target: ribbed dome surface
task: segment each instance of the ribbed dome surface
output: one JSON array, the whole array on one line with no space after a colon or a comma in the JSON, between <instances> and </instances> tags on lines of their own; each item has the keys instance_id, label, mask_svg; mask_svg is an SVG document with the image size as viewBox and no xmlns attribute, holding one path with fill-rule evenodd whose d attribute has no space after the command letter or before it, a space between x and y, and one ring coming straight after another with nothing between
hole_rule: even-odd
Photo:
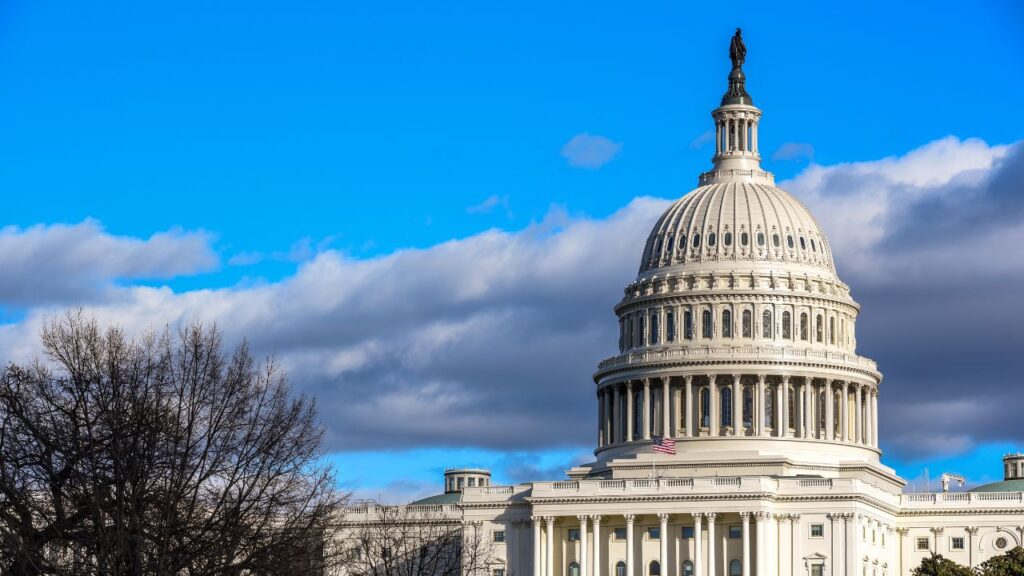
<instances>
[{"instance_id":1,"label":"ribbed dome surface","mask_svg":"<svg viewBox=\"0 0 1024 576\"><path fill-rule=\"evenodd\" d=\"M792 195L772 185L740 180L714 183L699 187L676 202L662 215L648 238L640 268L641 273L674 266L728 261L775 262L799 264L819 268L834 275L835 269L828 243L818 224L807 208Z\"/></svg>"}]
</instances>

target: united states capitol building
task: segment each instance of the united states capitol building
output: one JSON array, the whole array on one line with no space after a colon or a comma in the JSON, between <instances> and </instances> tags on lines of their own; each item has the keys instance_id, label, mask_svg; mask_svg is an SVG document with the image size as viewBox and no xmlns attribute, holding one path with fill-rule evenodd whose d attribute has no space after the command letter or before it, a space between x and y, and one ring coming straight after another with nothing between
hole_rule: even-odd
<instances>
[{"instance_id":1,"label":"united states capitol building","mask_svg":"<svg viewBox=\"0 0 1024 576\"><path fill-rule=\"evenodd\" d=\"M716 147L710 170L698 176L698 187L671 205L657 221L639 255L639 271L614 309L618 319L618 355L599 361L594 377L597 402L594 461L568 470L566 480L495 487L485 470L452 470L446 475L445 494L412 504L433 507L454 520L481 529L494 551L486 570L492 576L881 576L906 575L933 551L970 567L1021 544L1024 537L1024 455L1008 455L1003 462L1004 481L965 492L904 493L905 481L880 460L878 416L882 377L875 362L857 354L858 302L837 273L829 241L809 210L795 197L775 186L773 175L760 167L759 145L760 111L747 91L742 67L746 50L738 34L732 45L733 64L721 105L712 112ZM366 509L353 511L353 523Z\"/></svg>"}]
</instances>

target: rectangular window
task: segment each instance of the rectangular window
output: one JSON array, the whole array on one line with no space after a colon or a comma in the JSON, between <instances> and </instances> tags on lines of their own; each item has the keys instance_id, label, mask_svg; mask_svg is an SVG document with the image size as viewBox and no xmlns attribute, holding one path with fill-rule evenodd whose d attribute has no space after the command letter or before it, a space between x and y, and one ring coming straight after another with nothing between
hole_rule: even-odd
<instances>
[{"instance_id":1,"label":"rectangular window","mask_svg":"<svg viewBox=\"0 0 1024 576\"><path fill-rule=\"evenodd\" d=\"M683 526L681 529L681 538L686 539L694 539L694 526Z\"/></svg>"},{"instance_id":2,"label":"rectangular window","mask_svg":"<svg viewBox=\"0 0 1024 576\"><path fill-rule=\"evenodd\" d=\"M616 540L626 540L626 528L614 528L614 536Z\"/></svg>"},{"instance_id":3,"label":"rectangular window","mask_svg":"<svg viewBox=\"0 0 1024 576\"><path fill-rule=\"evenodd\" d=\"M568 529L568 541L580 541L580 529Z\"/></svg>"},{"instance_id":4,"label":"rectangular window","mask_svg":"<svg viewBox=\"0 0 1024 576\"><path fill-rule=\"evenodd\" d=\"M811 576L824 576L824 566L819 564L811 566Z\"/></svg>"},{"instance_id":5,"label":"rectangular window","mask_svg":"<svg viewBox=\"0 0 1024 576\"><path fill-rule=\"evenodd\" d=\"M505 542L505 532L502 530L497 530L493 532L493 542L500 543Z\"/></svg>"},{"instance_id":6,"label":"rectangular window","mask_svg":"<svg viewBox=\"0 0 1024 576\"><path fill-rule=\"evenodd\" d=\"M951 542L951 550L965 550L965 539L962 537L952 537Z\"/></svg>"},{"instance_id":7,"label":"rectangular window","mask_svg":"<svg viewBox=\"0 0 1024 576\"><path fill-rule=\"evenodd\" d=\"M824 538L824 525L819 523L820 524L811 524L810 529L810 538Z\"/></svg>"},{"instance_id":8,"label":"rectangular window","mask_svg":"<svg viewBox=\"0 0 1024 576\"><path fill-rule=\"evenodd\" d=\"M742 539L742 527L738 525L733 525L728 527L728 539Z\"/></svg>"},{"instance_id":9,"label":"rectangular window","mask_svg":"<svg viewBox=\"0 0 1024 576\"><path fill-rule=\"evenodd\" d=\"M648 529L648 539L655 540L660 539L660 527L652 527Z\"/></svg>"},{"instance_id":10,"label":"rectangular window","mask_svg":"<svg viewBox=\"0 0 1024 576\"><path fill-rule=\"evenodd\" d=\"M929 539L926 537L920 537L916 539L916 550L921 551L925 551L929 550Z\"/></svg>"}]
</instances>

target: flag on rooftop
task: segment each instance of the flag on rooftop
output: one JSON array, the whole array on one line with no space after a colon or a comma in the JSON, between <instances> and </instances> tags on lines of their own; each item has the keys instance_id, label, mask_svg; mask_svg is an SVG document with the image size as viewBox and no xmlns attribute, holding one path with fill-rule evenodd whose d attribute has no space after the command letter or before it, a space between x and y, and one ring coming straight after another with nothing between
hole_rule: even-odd
<instances>
[{"instance_id":1,"label":"flag on rooftop","mask_svg":"<svg viewBox=\"0 0 1024 576\"><path fill-rule=\"evenodd\" d=\"M666 438L662 436L655 435L653 438L653 451L671 455L676 455L675 441L670 438Z\"/></svg>"}]
</instances>

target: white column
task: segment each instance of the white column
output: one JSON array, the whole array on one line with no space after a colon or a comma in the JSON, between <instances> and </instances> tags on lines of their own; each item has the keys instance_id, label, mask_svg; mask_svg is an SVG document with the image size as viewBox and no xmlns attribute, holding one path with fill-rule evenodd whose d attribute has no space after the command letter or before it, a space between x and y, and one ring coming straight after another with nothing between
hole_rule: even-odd
<instances>
[{"instance_id":1,"label":"white column","mask_svg":"<svg viewBox=\"0 0 1024 576\"><path fill-rule=\"evenodd\" d=\"M693 560L694 566L694 576L705 576L703 569L703 556L702 533L702 523L703 513L693 513L694 525L694 556Z\"/></svg>"},{"instance_id":2,"label":"white column","mask_svg":"<svg viewBox=\"0 0 1024 576\"><path fill-rule=\"evenodd\" d=\"M856 514L844 514L845 522L844 526L845 530L846 574L849 576L860 576L857 570L857 542L858 542Z\"/></svg>"},{"instance_id":3,"label":"white column","mask_svg":"<svg viewBox=\"0 0 1024 576\"><path fill-rule=\"evenodd\" d=\"M712 374L708 374L709 384L709 405L710 427L710 435L714 437L719 436L719 406L718 391L716 383L716 376Z\"/></svg>"},{"instance_id":4,"label":"white column","mask_svg":"<svg viewBox=\"0 0 1024 576\"><path fill-rule=\"evenodd\" d=\"M626 442L633 442L633 413L637 411L633 409L633 381L631 380L626 382Z\"/></svg>"},{"instance_id":5,"label":"white column","mask_svg":"<svg viewBox=\"0 0 1024 576\"><path fill-rule=\"evenodd\" d=\"M674 436L671 418L671 410L670 410L672 399L670 387L670 377L662 377L662 396L662 435L668 439Z\"/></svg>"},{"instance_id":6,"label":"white column","mask_svg":"<svg viewBox=\"0 0 1024 576\"><path fill-rule=\"evenodd\" d=\"M650 381L649 377L642 380L643 384L643 397L642 430L642 438L648 441L651 437L651 432L653 425L652 418Z\"/></svg>"},{"instance_id":7,"label":"white column","mask_svg":"<svg viewBox=\"0 0 1024 576\"><path fill-rule=\"evenodd\" d=\"M707 576L715 576L716 572L717 558L715 544L716 546L715 525L716 513L707 513L708 525L708 565Z\"/></svg>"},{"instance_id":8,"label":"white column","mask_svg":"<svg viewBox=\"0 0 1024 576\"><path fill-rule=\"evenodd\" d=\"M685 431L685 436L690 437L695 436L695 429L693 425L694 418L693 401L692 376L684 376L685 398L685 417L684 421Z\"/></svg>"},{"instance_id":9,"label":"white column","mask_svg":"<svg viewBox=\"0 0 1024 576\"><path fill-rule=\"evenodd\" d=\"M554 576L554 524L555 518L550 516L545 517L546 539L545 562L545 576Z\"/></svg>"},{"instance_id":10,"label":"white column","mask_svg":"<svg viewBox=\"0 0 1024 576\"><path fill-rule=\"evenodd\" d=\"M598 447L603 447L605 435L604 432L604 398L602 389L598 388L597 391L598 417Z\"/></svg>"},{"instance_id":11,"label":"white column","mask_svg":"<svg viewBox=\"0 0 1024 576\"><path fill-rule=\"evenodd\" d=\"M722 150L722 126L721 122L715 122L715 146L716 154L721 154Z\"/></svg>"},{"instance_id":12,"label":"white column","mask_svg":"<svg viewBox=\"0 0 1024 576\"><path fill-rule=\"evenodd\" d=\"M834 396L834 392L832 388L832 379L826 379L824 385L824 389L826 401L825 404L825 418L826 424L825 439L830 441L834 439Z\"/></svg>"},{"instance_id":13,"label":"white column","mask_svg":"<svg viewBox=\"0 0 1024 576\"><path fill-rule=\"evenodd\" d=\"M872 442L874 447L879 447L878 425L879 423L878 404L878 391L877 388L871 391L872 413Z\"/></svg>"},{"instance_id":14,"label":"white column","mask_svg":"<svg viewBox=\"0 0 1024 576\"><path fill-rule=\"evenodd\" d=\"M660 558L661 574L666 576L669 574L668 547L669 534L668 527L669 514L659 514L658 516L660 523L659 543L660 545Z\"/></svg>"},{"instance_id":15,"label":"white column","mask_svg":"<svg viewBox=\"0 0 1024 576\"><path fill-rule=\"evenodd\" d=\"M805 434L804 418L807 408L805 391L802 384L798 386L795 382L793 386L794 392L794 404L793 409L795 410L794 419L794 437L803 438Z\"/></svg>"},{"instance_id":16,"label":"white column","mask_svg":"<svg viewBox=\"0 0 1024 576\"><path fill-rule=\"evenodd\" d=\"M743 433L743 397L741 383L741 375L737 374L734 378L732 395L733 397L733 436L741 436Z\"/></svg>"},{"instance_id":17,"label":"white column","mask_svg":"<svg viewBox=\"0 0 1024 576\"><path fill-rule=\"evenodd\" d=\"M741 560L742 576L751 576L751 565L749 524L751 512L740 512L742 523L742 556Z\"/></svg>"},{"instance_id":18,"label":"white column","mask_svg":"<svg viewBox=\"0 0 1024 576\"><path fill-rule=\"evenodd\" d=\"M758 375L757 390L757 396L755 404L754 424L756 428L755 434L758 436L765 436L765 376L763 375Z\"/></svg>"},{"instance_id":19,"label":"white column","mask_svg":"<svg viewBox=\"0 0 1024 576\"><path fill-rule=\"evenodd\" d=\"M782 399L782 423L783 437L789 437L790 435L789 427L790 413L789 398L790 384L790 380L789 376L783 376L782 381L782 390L783 394ZM794 393L794 399L796 399L796 395ZM794 409L796 409L795 402L794 403Z\"/></svg>"},{"instance_id":20,"label":"white column","mask_svg":"<svg viewBox=\"0 0 1024 576\"><path fill-rule=\"evenodd\" d=\"M541 518L537 517L532 517L533 533L533 576L541 576Z\"/></svg>"},{"instance_id":21,"label":"white column","mask_svg":"<svg viewBox=\"0 0 1024 576\"><path fill-rule=\"evenodd\" d=\"M767 570L765 566L765 547L766 532L765 528L767 521L767 512L755 512L755 535L756 539L755 544L755 563L756 561L755 572L755 576L767 576Z\"/></svg>"},{"instance_id":22,"label":"white column","mask_svg":"<svg viewBox=\"0 0 1024 576\"><path fill-rule=\"evenodd\" d=\"M602 576L601 546L600 524L602 517L599 515L594 515L591 517L593 524L593 557L592 568L594 576Z\"/></svg>"},{"instance_id":23,"label":"white column","mask_svg":"<svg viewBox=\"0 0 1024 576\"><path fill-rule=\"evenodd\" d=\"M792 515L779 515L778 536L779 564L778 574L795 574L792 564L792 544L791 540L792 530Z\"/></svg>"},{"instance_id":24,"label":"white column","mask_svg":"<svg viewBox=\"0 0 1024 576\"><path fill-rule=\"evenodd\" d=\"M606 387L604 395L605 407L605 429L606 445L613 444L615 441L612 435L613 421L613 406L612 401L614 390L613 388Z\"/></svg>"},{"instance_id":25,"label":"white column","mask_svg":"<svg viewBox=\"0 0 1024 576\"><path fill-rule=\"evenodd\" d=\"M805 377L802 384L803 398L804 398L801 422L802 422L802 438L809 438L812 436L811 432L814 428L814 407L816 406L810 378Z\"/></svg>"},{"instance_id":26,"label":"white column","mask_svg":"<svg viewBox=\"0 0 1024 576\"><path fill-rule=\"evenodd\" d=\"M588 515L578 515L577 517L580 523L580 553L579 557L580 561L581 576L589 576L588 569L588 540L587 536L588 524Z\"/></svg>"},{"instance_id":27,"label":"white column","mask_svg":"<svg viewBox=\"0 0 1024 576\"><path fill-rule=\"evenodd\" d=\"M849 442L849 430L848 419L849 405L848 392L849 382L844 381L842 384L840 411L840 430L841 436L840 440L844 442Z\"/></svg>"},{"instance_id":28,"label":"white column","mask_svg":"<svg viewBox=\"0 0 1024 576\"><path fill-rule=\"evenodd\" d=\"M855 425L854 442L859 443L864 443L863 430L863 417L862 394L862 385L856 385L854 390L855 398L855 410L854 414L855 418Z\"/></svg>"},{"instance_id":29,"label":"white column","mask_svg":"<svg viewBox=\"0 0 1024 576\"><path fill-rule=\"evenodd\" d=\"M627 548L626 555L626 572L627 576L635 576L633 559L634 557L634 527L635 515L631 514L625 514L626 526L626 544Z\"/></svg>"}]
</instances>

